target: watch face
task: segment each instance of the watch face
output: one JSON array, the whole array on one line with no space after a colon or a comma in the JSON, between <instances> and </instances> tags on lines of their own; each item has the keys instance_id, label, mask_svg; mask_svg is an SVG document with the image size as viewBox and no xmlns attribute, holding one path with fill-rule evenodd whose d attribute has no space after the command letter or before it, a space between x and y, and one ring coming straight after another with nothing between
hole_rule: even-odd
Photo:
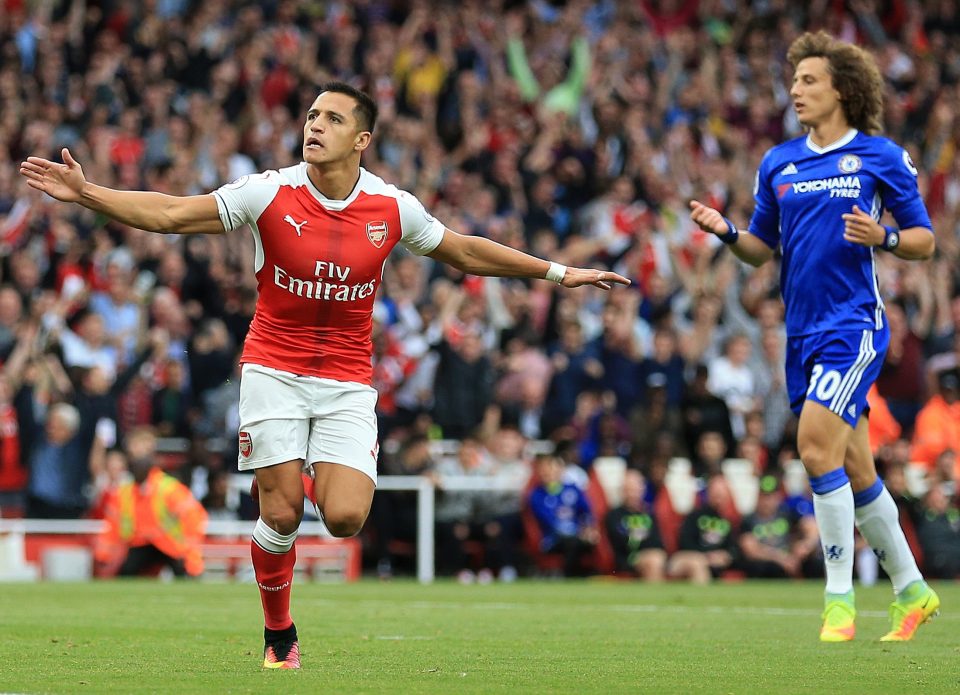
<instances>
[{"instance_id":1,"label":"watch face","mask_svg":"<svg viewBox=\"0 0 960 695\"><path fill-rule=\"evenodd\" d=\"M897 247L899 243L899 234L894 232L889 235L888 240L888 246L892 249Z\"/></svg>"}]
</instances>

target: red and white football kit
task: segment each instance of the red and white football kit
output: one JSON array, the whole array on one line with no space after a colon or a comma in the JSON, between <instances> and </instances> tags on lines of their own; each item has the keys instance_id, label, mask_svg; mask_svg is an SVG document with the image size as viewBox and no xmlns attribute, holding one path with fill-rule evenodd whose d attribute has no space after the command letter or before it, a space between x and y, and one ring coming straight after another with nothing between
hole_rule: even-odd
<instances>
[{"instance_id":1,"label":"red and white football kit","mask_svg":"<svg viewBox=\"0 0 960 695\"><path fill-rule=\"evenodd\" d=\"M226 232L249 224L256 243L255 268L259 293L255 314L242 352L243 371L240 406L240 470L245 470L302 458L309 464L321 461L351 466L376 479L375 458L376 443L375 392L372 386L372 310L386 259L397 242L421 256L434 250L443 238L444 228L414 197L361 168L356 186L345 200L329 200L309 181L306 164L244 177L213 192Z\"/></svg>"}]
</instances>

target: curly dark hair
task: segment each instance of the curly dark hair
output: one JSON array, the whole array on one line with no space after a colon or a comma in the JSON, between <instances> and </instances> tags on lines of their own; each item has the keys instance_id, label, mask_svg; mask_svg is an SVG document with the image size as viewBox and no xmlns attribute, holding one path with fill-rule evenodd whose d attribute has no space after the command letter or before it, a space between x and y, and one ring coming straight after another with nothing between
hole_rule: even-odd
<instances>
[{"instance_id":1,"label":"curly dark hair","mask_svg":"<svg viewBox=\"0 0 960 695\"><path fill-rule=\"evenodd\" d=\"M841 105L846 119L852 127L869 134L875 134L882 130L883 92L883 79L872 55L860 47L838 40L824 31L804 33L792 43L787 54L788 60L794 68L805 58L820 57L826 59L833 86L841 94Z\"/></svg>"}]
</instances>

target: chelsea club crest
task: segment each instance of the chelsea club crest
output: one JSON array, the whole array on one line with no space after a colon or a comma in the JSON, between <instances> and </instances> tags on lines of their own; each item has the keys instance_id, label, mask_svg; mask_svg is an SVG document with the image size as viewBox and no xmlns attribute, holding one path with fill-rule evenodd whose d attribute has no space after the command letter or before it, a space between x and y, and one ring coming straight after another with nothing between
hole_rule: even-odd
<instances>
[{"instance_id":1,"label":"chelsea club crest","mask_svg":"<svg viewBox=\"0 0 960 695\"><path fill-rule=\"evenodd\" d=\"M838 160L838 167L841 173L848 174L853 174L860 170L862 166L862 160L858 156L851 154L845 154Z\"/></svg>"},{"instance_id":2,"label":"chelsea club crest","mask_svg":"<svg viewBox=\"0 0 960 695\"><path fill-rule=\"evenodd\" d=\"M904 149L902 153L902 157L904 165L913 176L918 176L918 171L913 162L911 157L909 153Z\"/></svg>"}]
</instances>

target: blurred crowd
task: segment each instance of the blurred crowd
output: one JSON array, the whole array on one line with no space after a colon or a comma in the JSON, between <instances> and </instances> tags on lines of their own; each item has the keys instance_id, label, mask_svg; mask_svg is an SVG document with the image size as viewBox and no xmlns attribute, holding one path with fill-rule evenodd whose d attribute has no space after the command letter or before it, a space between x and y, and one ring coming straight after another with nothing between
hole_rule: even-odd
<instances>
[{"instance_id":1,"label":"blurred crowd","mask_svg":"<svg viewBox=\"0 0 960 695\"><path fill-rule=\"evenodd\" d=\"M382 440L381 474L406 471L425 440L468 441L484 472L536 479L533 462L502 453L506 440L552 441L568 465L588 473L597 458L620 456L641 479L651 505L671 459L688 459L706 498L725 458L751 460L756 476L780 476L783 462L795 459L795 420L787 406L783 370L784 333L776 263L749 269L690 224L685 206L693 196L718 208L743 228L749 222L755 168L766 148L802 133L789 106L786 48L802 31L822 28L872 51L886 80L884 132L911 151L937 235L936 258L919 264L878 252L878 270L891 328L890 350L872 398L874 447L888 482L913 463L928 473L928 498L917 501L918 527L935 527L957 542L960 433L960 156L960 8L955 0L659 0L294 2L290 0L0 0L0 508L40 517L82 517L127 477L123 435L147 425L164 441L183 441L175 470L215 518L237 518L225 492L236 458L238 352L255 306L254 243L249 233L183 237L138 231L30 191L17 174L18 161L33 154L56 160L67 146L92 182L114 187L199 195L246 174L299 162L303 116L325 79L345 80L373 94L382 114L362 166L416 195L441 222L459 232L485 236L561 263L612 268L634 280L628 288L563 290L547 282L475 278L398 251L387 265L374 317L374 373ZM441 500L438 528L453 559L471 537L496 546L490 524L528 538L514 500L463 529L463 510ZM375 539L403 516L379 511L369 527ZM570 570L586 541L557 546Z\"/></svg>"}]
</instances>

